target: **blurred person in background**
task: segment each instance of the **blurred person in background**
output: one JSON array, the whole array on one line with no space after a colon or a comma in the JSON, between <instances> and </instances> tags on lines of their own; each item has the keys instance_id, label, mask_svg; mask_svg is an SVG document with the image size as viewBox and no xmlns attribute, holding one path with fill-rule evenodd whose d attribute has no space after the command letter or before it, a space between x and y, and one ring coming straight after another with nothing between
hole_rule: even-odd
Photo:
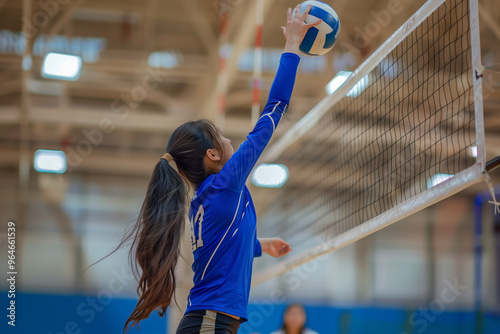
<instances>
[{"instance_id":1,"label":"blurred person in background","mask_svg":"<svg viewBox=\"0 0 500 334\"><path fill-rule=\"evenodd\" d=\"M272 334L318 334L318 332L312 330L304 326L306 325L307 315L302 305L294 303L296 304L290 304L286 309L283 316L283 324L282 328L278 330L271 333Z\"/></svg>"}]
</instances>

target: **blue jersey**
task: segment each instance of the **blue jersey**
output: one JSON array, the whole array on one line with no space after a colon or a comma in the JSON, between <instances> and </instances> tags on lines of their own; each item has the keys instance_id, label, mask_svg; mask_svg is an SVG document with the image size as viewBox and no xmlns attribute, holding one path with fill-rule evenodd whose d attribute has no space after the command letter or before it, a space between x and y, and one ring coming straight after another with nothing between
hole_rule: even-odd
<instances>
[{"instance_id":1,"label":"blue jersey","mask_svg":"<svg viewBox=\"0 0 500 334\"><path fill-rule=\"evenodd\" d=\"M189 294L187 312L204 309L224 312L247 319L247 307L251 281L253 258L262 255L261 246L256 236L256 214L250 193L245 183L252 169L271 138L280 120L287 109L294 85L297 68L300 59L297 54L284 52L281 56L280 63L265 107L253 130L249 134L246 139L219 172L210 176L198 186L192 199L189 216L190 220L192 248L194 256L192 268L194 272L194 285Z\"/></svg>"}]
</instances>

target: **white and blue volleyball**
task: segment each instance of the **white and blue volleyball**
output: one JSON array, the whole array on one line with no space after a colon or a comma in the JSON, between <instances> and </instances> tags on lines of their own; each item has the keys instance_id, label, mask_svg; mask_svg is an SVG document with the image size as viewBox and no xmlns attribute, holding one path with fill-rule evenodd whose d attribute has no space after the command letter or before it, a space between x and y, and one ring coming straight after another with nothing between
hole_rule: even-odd
<instances>
[{"instance_id":1,"label":"white and blue volleyball","mask_svg":"<svg viewBox=\"0 0 500 334\"><path fill-rule=\"evenodd\" d=\"M301 13L305 12L310 4L311 6L311 10L305 20L306 23L312 23L322 19L323 21L317 26L309 28L299 48L300 52L309 56L318 56L326 53L333 48L334 45L338 38L340 30L340 22L337 13L327 4L321 1L312 0L301 3L299 9Z\"/></svg>"}]
</instances>

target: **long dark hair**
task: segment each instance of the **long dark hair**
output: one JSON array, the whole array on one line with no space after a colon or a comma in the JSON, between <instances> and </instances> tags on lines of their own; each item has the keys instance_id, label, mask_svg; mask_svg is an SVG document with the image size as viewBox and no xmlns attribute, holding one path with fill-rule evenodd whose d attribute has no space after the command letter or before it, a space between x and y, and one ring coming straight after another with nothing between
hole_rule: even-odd
<instances>
[{"instance_id":1,"label":"long dark hair","mask_svg":"<svg viewBox=\"0 0 500 334\"><path fill-rule=\"evenodd\" d=\"M147 190L136 224L128 230L115 250L106 256L111 255L123 245L127 240L133 240L129 253L129 258L134 276L138 282L137 292L139 299L135 308L124 325L123 332L128 332L130 323L139 329L139 322L147 318L154 310L158 310L158 314L163 317L167 309L175 299L174 294L176 283L174 272L180 252L180 243L185 224L188 204L189 183L196 187L208 177L211 172L206 170L204 163L204 157L207 150L213 148L223 150L220 130L209 120L204 119L196 121L188 122L178 127L172 134L167 145L166 152L171 154L177 166L179 173L164 159L160 159L155 166ZM141 268L143 274L139 274L137 263ZM136 261L132 260L135 254Z\"/></svg>"}]
</instances>

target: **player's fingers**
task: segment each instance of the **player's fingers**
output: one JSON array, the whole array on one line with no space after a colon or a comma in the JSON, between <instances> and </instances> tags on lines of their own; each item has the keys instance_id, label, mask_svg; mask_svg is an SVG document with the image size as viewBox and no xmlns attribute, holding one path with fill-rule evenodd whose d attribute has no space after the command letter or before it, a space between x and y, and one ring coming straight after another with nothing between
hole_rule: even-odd
<instances>
[{"instance_id":1,"label":"player's fingers","mask_svg":"<svg viewBox=\"0 0 500 334\"><path fill-rule=\"evenodd\" d=\"M308 6L304 12L304 13L301 14L300 18L302 21L305 20L310 11L312 7L313 6L309 5Z\"/></svg>"},{"instance_id":2,"label":"player's fingers","mask_svg":"<svg viewBox=\"0 0 500 334\"><path fill-rule=\"evenodd\" d=\"M292 249L288 246L283 245L284 247L279 251L281 252L279 252L281 256L288 254Z\"/></svg>"},{"instance_id":3,"label":"player's fingers","mask_svg":"<svg viewBox=\"0 0 500 334\"><path fill-rule=\"evenodd\" d=\"M290 22L292 19L292 12L291 8L288 8L287 13L287 22Z\"/></svg>"},{"instance_id":4,"label":"player's fingers","mask_svg":"<svg viewBox=\"0 0 500 334\"><path fill-rule=\"evenodd\" d=\"M308 28L316 26L322 22L324 20L320 19L317 21L306 25L307 29Z\"/></svg>"},{"instance_id":5,"label":"player's fingers","mask_svg":"<svg viewBox=\"0 0 500 334\"><path fill-rule=\"evenodd\" d=\"M297 5L294 10L293 13L293 18L295 18L299 19L301 15L300 10L300 5Z\"/></svg>"},{"instance_id":6,"label":"player's fingers","mask_svg":"<svg viewBox=\"0 0 500 334\"><path fill-rule=\"evenodd\" d=\"M289 244L283 241L282 242L280 250L280 253L285 253L289 252L289 251L291 248Z\"/></svg>"},{"instance_id":7,"label":"player's fingers","mask_svg":"<svg viewBox=\"0 0 500 334\"><path fill-rule=\"evenodd\" d=\"M287 35L286 28L283 26L281 26L282 31L285 38L286 39L287 39Z\"/></svg>"}]
</instances>

